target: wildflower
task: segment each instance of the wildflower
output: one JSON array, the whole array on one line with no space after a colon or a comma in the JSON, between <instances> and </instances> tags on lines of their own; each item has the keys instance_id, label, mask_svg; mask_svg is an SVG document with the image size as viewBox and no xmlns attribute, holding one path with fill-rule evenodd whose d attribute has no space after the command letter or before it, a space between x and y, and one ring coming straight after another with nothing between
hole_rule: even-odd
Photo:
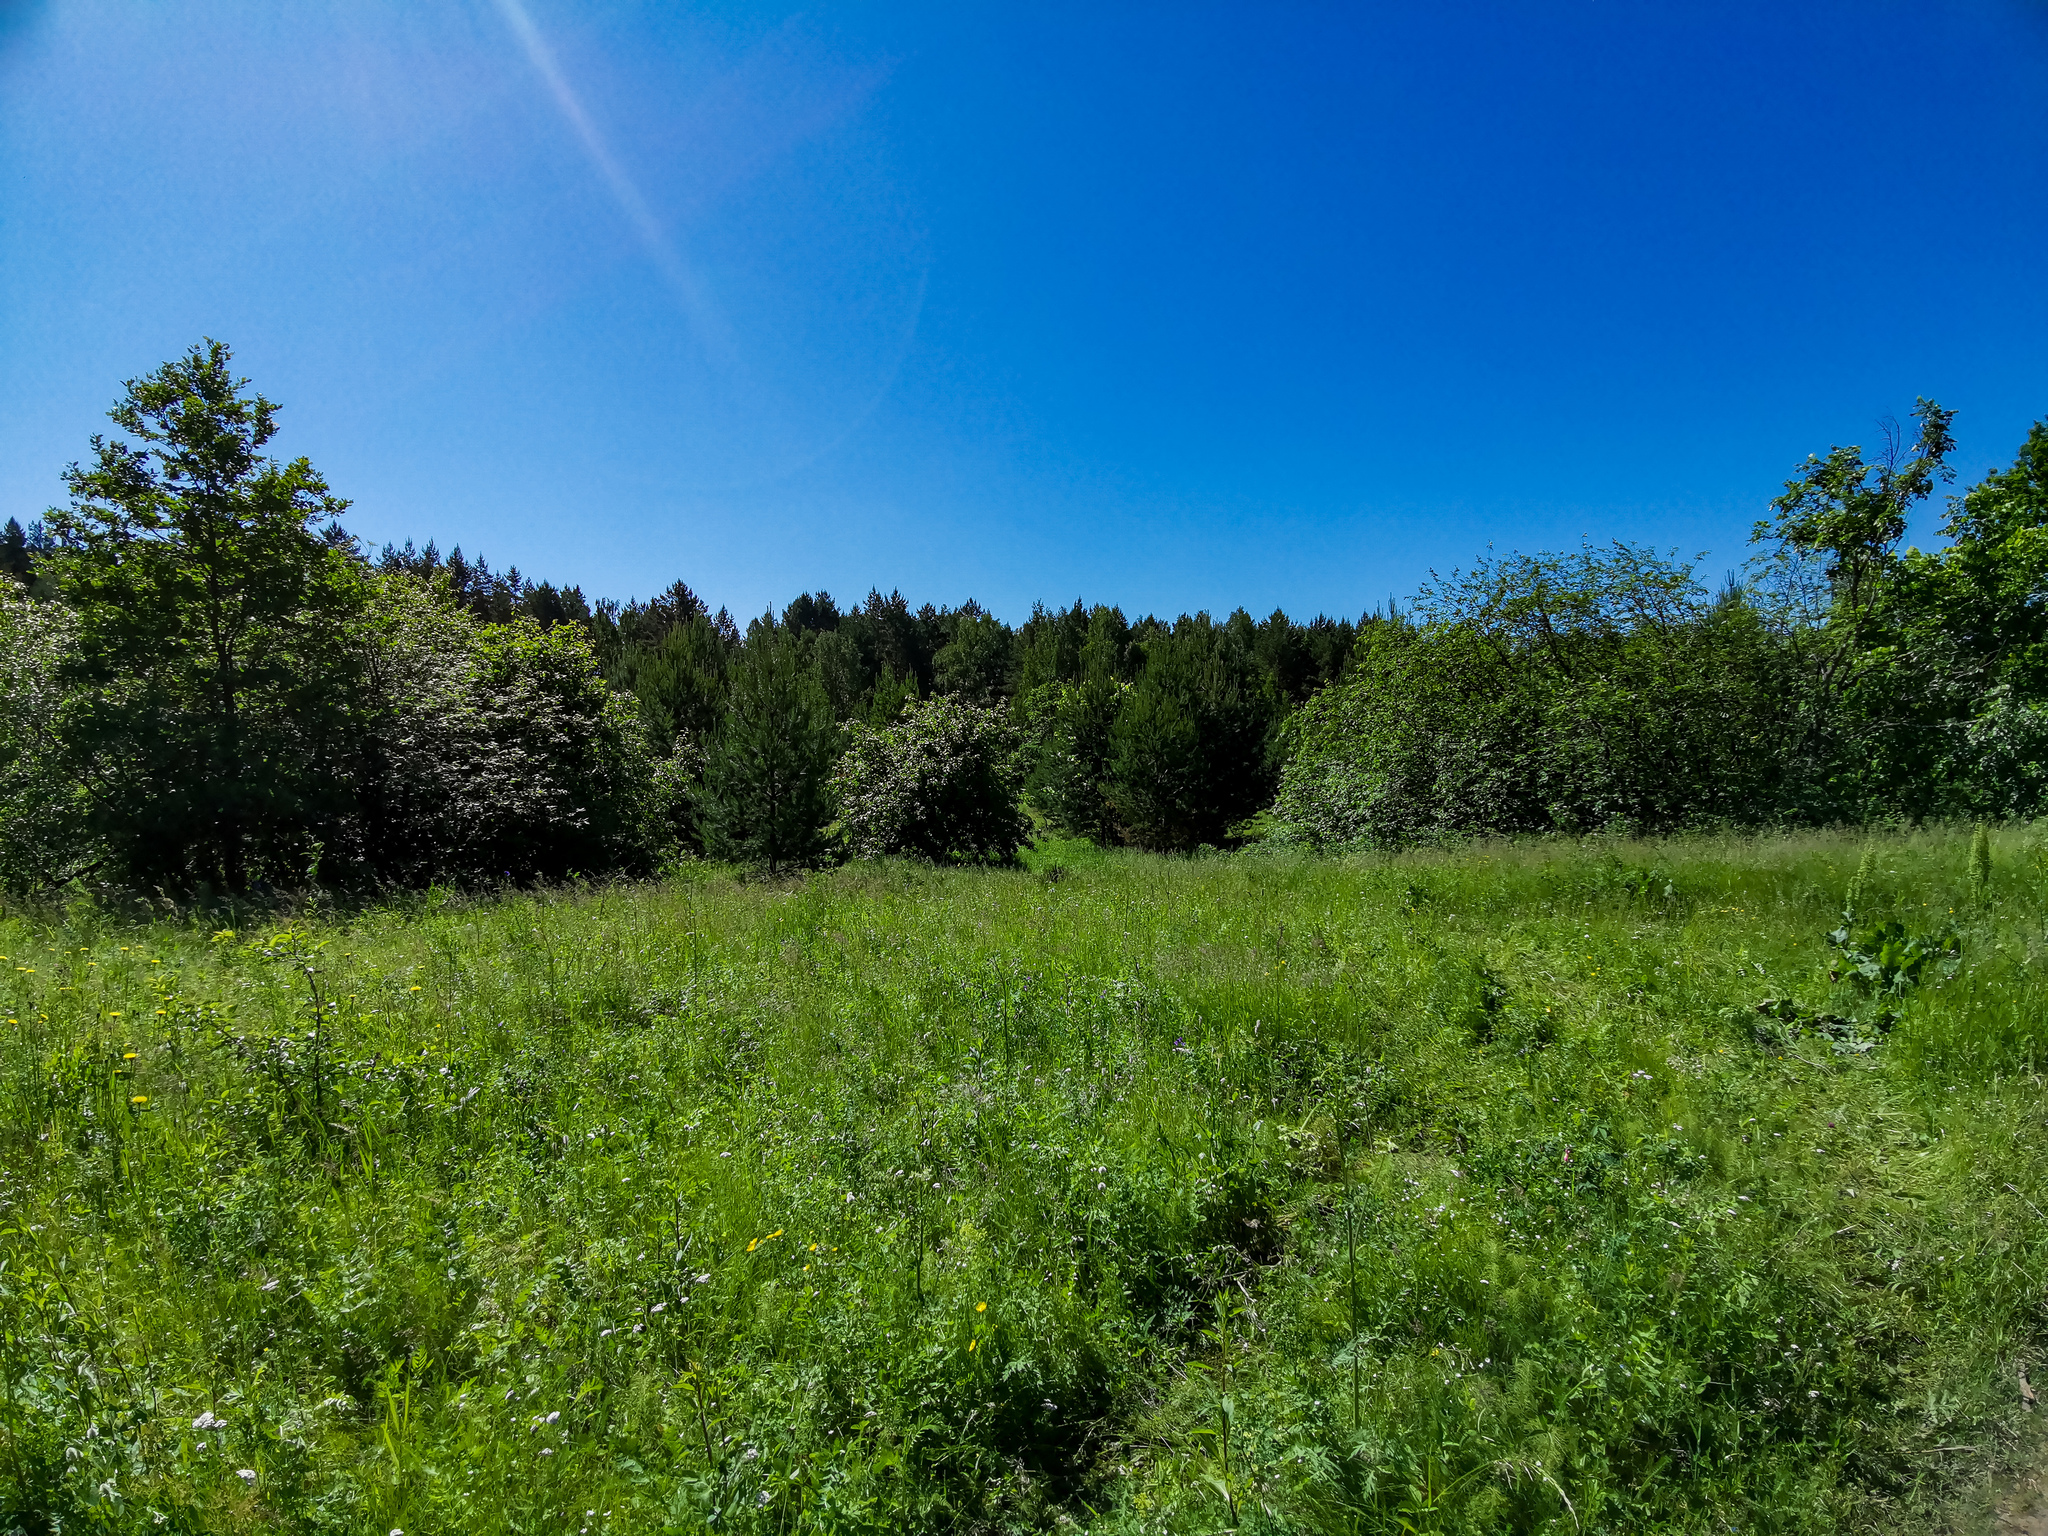
<instances>
[{"instance_id":1,"label":"wildflower","mask_svg":"<svg viewBox=\"0 0 2048 1536\"><path fill-rule=\"evenodd\" d=\"M123 1016L120 1011L112 1011L107 1014L107 1017L117 1019Z\"/></svg>"},{"instance_id":2,"label":"wildflower","mask_svg":"<svg viewBox=\"0 0 2048 1536\"><path fill-rule=\"evenodd\" d=\"M139 1058L139 1053L131 1051L131 1052L124 1053L123 1060L131 1061Z\"/></svg>"},{"instance_id":3,"label":"wildflower","mask_svg":"<svg viewBox=\"0 0 2048 1536\"><path fill-rule=\"evenodd\" d=\"M257 1473L252 1469L237 1469L235 1475L252 1487L257 1481Z\"/></svg>"},{"instance_id":4,"label":"wildflower","mask_svg":"<svg viewBox=\"0 0 2048 1536\"><path fill-rule=\"evenodd\" d=\"M977 1338L976 1340L971 1340L968 1349L969 1354L975 1352L979 1342Z\"/></svg>"},{"instance_id":5,"label":"wildflower","mask_svg":"<svg viewBox=\"0 0 2048 1536\"><path fill-rule=\"evenodd\" d=\"M422 990L420 986L414 985L408 988L408 992L416 993Z\"/></svg>"},{"instance_id":6,"label":"wildflower","mask_svg":"<svg viewBox=\"0 0 2048 1536\"><path fill-rule=\"evenodd\" d=\"M148 1101L147 1096L143 1095L134 1095L130 1101L131 1105L138 1106L146 1105Z\"/></svg>"},{"instance_id":7,"label":"wildflower","mask_svg":"<svg viewBox=\"0 0 2048 1536\"><path fill-rule=\"evenodd\" d=\"M987 1304L985 1300L976 1304L976 1313L985 1313L987 1309Z\"/></svg>"}]
</instances>

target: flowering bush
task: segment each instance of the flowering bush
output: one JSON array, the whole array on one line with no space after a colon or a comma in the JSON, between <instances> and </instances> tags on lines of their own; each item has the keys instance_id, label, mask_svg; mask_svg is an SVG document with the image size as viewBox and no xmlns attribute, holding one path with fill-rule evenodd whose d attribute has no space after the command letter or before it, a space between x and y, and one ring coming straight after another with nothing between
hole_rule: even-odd
<instances>
[{"instance_id":1,"label":"flowering bush","mask_svg":"<svg viewBox=\"0 0 2048 1536\"><path fill-rule=\"evenodd\" d=\"M0 829L0 888L31 889L57 885L96 864L103 849L88 827L88 807L76 776L70 770L59 733L59 712L64 698L60 667L75 651L77 621L71 611L57 604L32 601L11 581L0 575Z\"/></svg>"},{"instance_id":2,"label":"flowering bush","mask_svg":"<svg viewBox=\"0 0 2048 1536\"><path fill-rule=\"evenodd\" d=\"M379 582L368 640L368 684L353 783L354 814L329 856L398 883L554 878L573 872L638 871L650 863L649 790L653 770L632 701L607 689L582 630L566 625L545 628L522 616L507 624L479 624L439 594L403 576Z\"/></svg>"},{"instance_id":3,"label":"flowering bush","mask_svg":"<svg viewBox=\"0 0 2048 1536\"><path fill-rule=\"evenodd\" d=\"M1029 833L1028 823L1018 803L1021 780L1017 735L998 711L939 696L913 706L894 724L880 728L856 725L849 749L840 761L833 780L851 852L860 857L910 855L938 862L953 860L1009 862Z\"/></svg>"}]
</instances>

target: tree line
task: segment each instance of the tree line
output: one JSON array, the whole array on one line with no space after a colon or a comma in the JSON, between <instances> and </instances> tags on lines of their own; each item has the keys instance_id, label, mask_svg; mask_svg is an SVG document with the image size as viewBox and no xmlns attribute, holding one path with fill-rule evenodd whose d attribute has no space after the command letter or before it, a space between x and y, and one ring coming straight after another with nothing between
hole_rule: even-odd
<instances>
[{"instance_id":1,"label":"tree line","mask_svg":"<svg viewBox=\"0 0 2048 1536\"><path fill-rule=\"evenodd\" d=\"M898 591L845 606L819 591L742 624L679 582L648 601L613 603L429 544L365 549L342 526L347 507L307 461L269 457L278 407L233 374L230 350L212 341L126 385L105 434L65 474L70 504L0 533L0 824L0 879L20 890L94 878L141 889L242 891L256 885L482 883L649 872L675 856L706 855L786 868L855 853L1010 859L1038 821L1072 833L1162 850L1222 842L1273 799L1286 718L1349 666L1357 627L1351 621L1140 616L1106 605L1037 610L1014 628L977 606L912 608Z\"/></svg>"},{"instance_id":2,"label":"tree line","mask_svg":"<svg viewBox=\"0 0 2048 1536\"><path fill-rule=\"evenodd\" d=\"M1772 825L2033 817L2048 809L2048 425L2035 424L2012 465L1948 500L1937 551L1902 548L1911 512L1953 479L1952 412L1922 400L1911 439L1894 426L1877 456L1846 446L1807 460L1753 531L1755 558L1711 594L1689 564L1629 546L1490 560L1427 587L1411 613L1367 626L1346 676L1292 718L1275 818L1314 846L1391 845L1454 836L1613 829L1656 832L1705 824Z\"/></svg>"},{"instance_id":3,"label":"tree line","mask_svg":"<svg viewBox=\"0 0 2048 1536\"><path fill-rule=\"evenodd\" d=\"M647 873L678 857L705 856L789 869L853 855L1004 862L1040 829L1165 852L1262 840L1332 849L1492 834L2040 814L2048 787L2048 431L2036 425L2013 465L1949 500L1941 550L1901 549L1911 511L1952 479L1952 414L1927 401L1872 460L1850 447L1808 460L1755 529L1757 557L1711 594L1688 563L1632 545L1491 559L1428 584L1412 603L1352 620L1142 615L1077 602L1009 626L977 606L912 608L899 591L845 605L817 591L742 624L679 581L648 601L610 602L428 544L365 549L342 525L347 506L306 461L268 457L278 408L233 374L229 349L211 341L126 386L88 457L65 472L70 505L0 532L0 879L18 891L93 879L140 890L244 892L254 886L481 884Z\"/></svg>"}]
</instances>

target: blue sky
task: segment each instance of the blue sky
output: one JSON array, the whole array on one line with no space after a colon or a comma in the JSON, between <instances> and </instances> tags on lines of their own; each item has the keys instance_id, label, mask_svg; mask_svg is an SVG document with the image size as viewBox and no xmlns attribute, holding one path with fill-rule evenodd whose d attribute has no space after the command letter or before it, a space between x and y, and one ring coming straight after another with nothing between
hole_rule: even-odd
<instances>
[{"instance_id":1,"label":"blue sky","mask_svg":"<svg viewBox=\"0 0 2048 1536\"><path fill-rule=\"evenodd\" d=\"M821 585L847 599L873 585L1022 618L1032 601L1115 600L1128 611L1361 612L1480 552L1622 537L1705 555L1710 580L1743 558L1748 528L1806 453L1878 437L1923 394L1956 408L1965 478L2006 460L2048 404L2048 4L1455 4L1383 6L846 5L810 10L526 0L195 5L0 1L0 514L36 515L126 379L211 334L285 411L278 448L314 459L366 541L427 537L604 595L644 595L679 577L743 615Z\"/></svg>"}]
</instances>

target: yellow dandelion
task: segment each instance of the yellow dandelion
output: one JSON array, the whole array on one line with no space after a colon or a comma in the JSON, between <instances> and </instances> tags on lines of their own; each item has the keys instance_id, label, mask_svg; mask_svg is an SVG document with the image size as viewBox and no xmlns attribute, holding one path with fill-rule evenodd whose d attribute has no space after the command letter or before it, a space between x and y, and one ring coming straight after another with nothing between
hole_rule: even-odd
<instances>
[{"instance_id":1,"label":"yellow dandelion","mask_svg":"<svg viewBox=\"0 0 2048 1536\"><path fill-rule=\"evenodd\" d=\"M761 1239L757 1238L751 1240L747 1246L747 1252L752 1254L758 1247Z\"/></svg>"},{"instance_id":2,"label":"yellow dandelion","mask_svg":"<svg viewBox=\"0 0 2048 1536\"><path fill-rule=\"evenodd\" d=\"M809 1251L814 1253L818 1251L819 1246L815 1241L809 1245Z\"/></svg>"},{"instance_id":3,"label":"yellow dandelion","mask_svg":"<svg viewBox=\"0 0 2048 1536\"><path fill-rule=\"evenodd\" d=\"M777 1229L766 1236L768 1240L780 1237L783 1233L783 1229Z\"/></svg>"},{"instance_id":4,"label":"yellow dandelion","mask_svg":"<svg viewBox=\"0 0 2048 1536\"><path fill-rule=\"evenodd\" d=\"M132 1051L124 1054L123 1059L131 1061L139 1058L139 1053Z\"/></svg>"},{"instance_id":5,"label":"yellow dandelion","mask_svg":"<svg viewBox=\"0 0 2048 1536\"><path fill-rule=\"evenodd\" d=\"M418 985L413 985L407 989L410 992L417 993L423 989Z\"/></svg>"},{"instance_id":6,"label":"yellow dandelion","mask_svg":"<svg viewBox=\"0 0 2048 1536\"><path fill-rule=\"evenodd\" d=\"M131 1097L130 1103L137 1106L144 1105L148 1102L147 1096L141 1095Z\"/></svg>"},{"instance_id":7,"label":"yellow dandelion","mask_svg":"<svg viewBox=\"0 0 2048 1536\"><path fill-rule=\"evenodd\" d=\"M110 1018L119 1018L123 1016L120 1011L111 1011L106 1016Z\"/></svg>"},{"instance_id":8,"label":"yellow dandelion","mask_svg":"<svg viewBox=\"0 0 2048 1536\"><path fill-rule=\"evenodd\" d=\"M985 1313L987 1309L987 1303L984 1301L977 1303L976 1310L977 1313Z\"/></svg>"},{"instance_id":9,"label":"yellow dandelion","mask_svg":"<svg viewBox=\"0 0 2048 1536\"><path fill-rule=\"evenodd\" d=\"M970 1353L974 1352L978 1346L978 1339L970 1341L968 1352Z\"/></svg>"}]
</instances>

